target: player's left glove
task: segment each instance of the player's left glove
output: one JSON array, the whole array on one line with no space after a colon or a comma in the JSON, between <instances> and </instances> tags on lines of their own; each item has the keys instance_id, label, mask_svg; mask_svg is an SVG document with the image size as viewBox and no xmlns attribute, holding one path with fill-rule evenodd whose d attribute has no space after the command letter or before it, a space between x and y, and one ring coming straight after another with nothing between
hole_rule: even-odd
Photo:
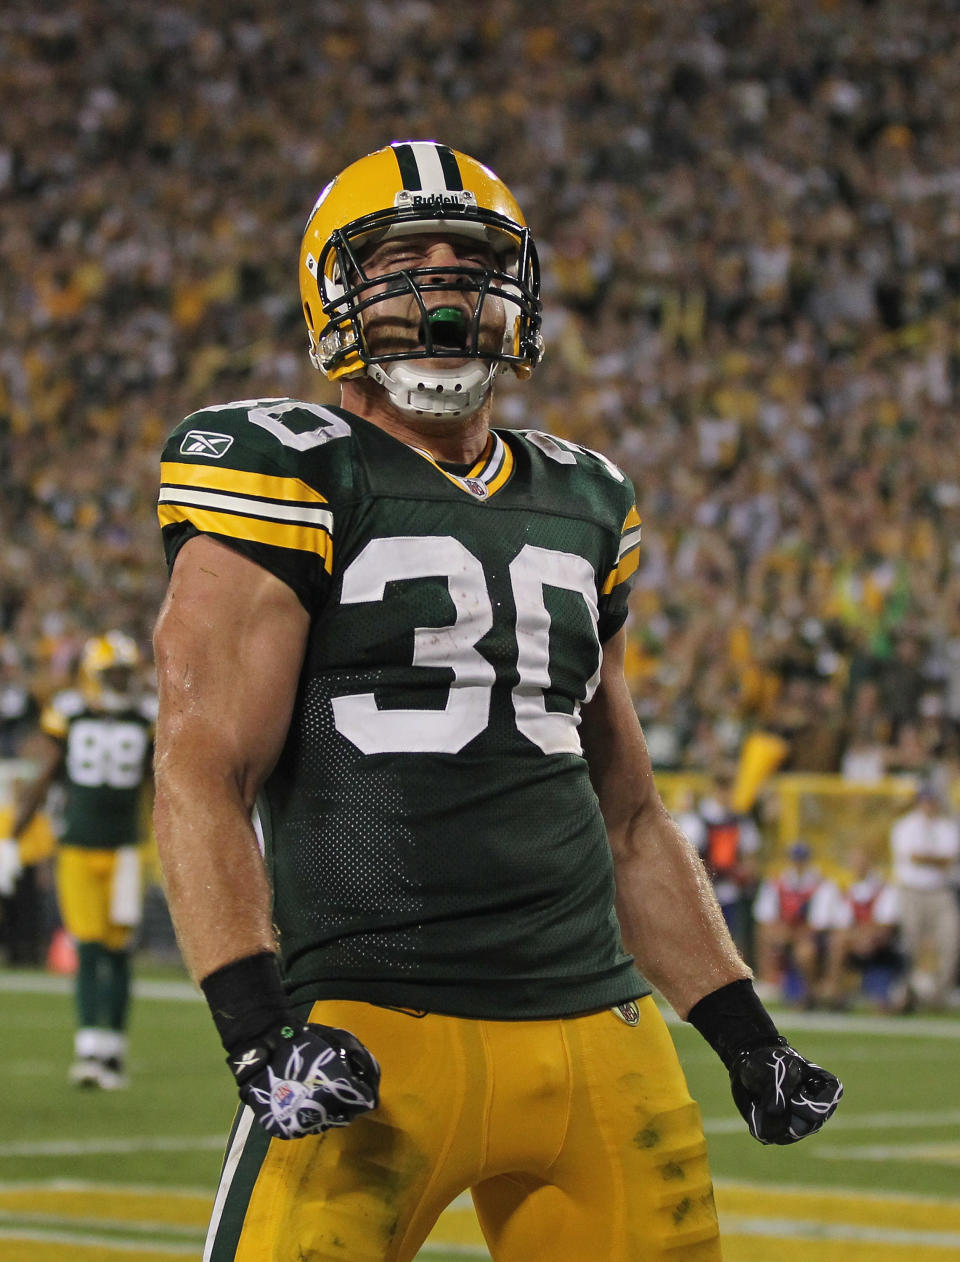
<instances>
[{"instance_id":1,"label":"player's left glove","mask_svg":"<svg viewBox=\"0 0 960 1262\"><path fill-rule=\"evenodd\" d=\"M708 994L693 1007L687 1017L714 1049L729 1071L733 1098L755 1139L764 1144L789 1145L818 1131L833 1114L844 1091L838 1077L807 1060L783 1039L748 979L740 979Z\"/></svg>"},{"instance_id":2,"label":"player's left glove","mask_svg":"<svg viewBox=\"0 0 960 1262\"><path fill-rule=\"evenodd\" d=\"M843 1093L842 1085L836 1076L806 1059L781 1038L775 1043L740 1052L730 1069L731 1088L734 1101L748 1125L751 1135L761 1143L784 1145L794 1143L819 1130L834 1112Z\"/></svg>"}]
</instances>

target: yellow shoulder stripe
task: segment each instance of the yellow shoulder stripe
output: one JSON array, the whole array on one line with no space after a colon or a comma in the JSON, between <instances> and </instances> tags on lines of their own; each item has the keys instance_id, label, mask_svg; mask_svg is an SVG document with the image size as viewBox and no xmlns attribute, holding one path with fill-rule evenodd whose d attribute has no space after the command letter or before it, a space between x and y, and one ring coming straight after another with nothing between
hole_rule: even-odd
<instances>
[{"instance_id":1,"label":"yellow shoulder stripe","mask_svg":"<svg viewBox=\"0 0 960 1262\"><path fill-rule=\"evenodd\" d=\"M635 547L624 556L615 569L611 571L602 588L602 594L607 595L617 586L631 576L636 570L639 564L639 547Z\"/></svg>"},{"instance_id":2,"label":"yellow shoulder stripe","mask_svg":"<svg viewBox=\"0 0 960 1262\"><path fill-rule=\"evenodd\" d=\"M326 503L325 497L299 478L275 476L238 470L223 466L194 464L167 461L161 463L161 478L164 483L231 492L280 500Z\"/></svg>"},{"instance_id":3,"label":"yellow shoulder stripe","mask_svg":"<svg viewBox=\"0 0 960 1262\"><path fill-rule=\"evenodd\" d=\"M253 517L239 516L228 512L178 504L162 503L157 510L161 527L188 520L200 532L218 535L313 553L321 557L326 571L332 573L333 557L333 540L327 531L314 525L292 522L279 522Z\"/></svg>"},{"instance_id":4,"label":"yellow shoulder stripe","mask_svg":"<svg viewBox=\"0 0 960 1262\"><path fill-rule=\"evenodd\" d=\"M639 546L641 534L641 519L634 505L626 515L622 528L617 564L608 576L602 588L602 594L606 595L635 572L639 564Z\"/></svg>"}]
</instances>

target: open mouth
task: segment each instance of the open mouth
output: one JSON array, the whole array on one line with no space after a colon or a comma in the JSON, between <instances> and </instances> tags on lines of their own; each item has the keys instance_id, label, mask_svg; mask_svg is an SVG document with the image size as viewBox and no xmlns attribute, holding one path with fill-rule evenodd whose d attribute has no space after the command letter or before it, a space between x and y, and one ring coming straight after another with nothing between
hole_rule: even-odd
<instances>
[{"instance_id":1,"label":"open mouth","mask_svg":"<svg viewBox=\"0 0 960 1262\"><path fill-rule=\"evenodd\" d=\"M428 312L425 320L421 321L420 340L425 347L429 344L434 349L466 351L468 339L468 318L462 310L456 307L440 306Z\"/></svg>"}]
</instances>

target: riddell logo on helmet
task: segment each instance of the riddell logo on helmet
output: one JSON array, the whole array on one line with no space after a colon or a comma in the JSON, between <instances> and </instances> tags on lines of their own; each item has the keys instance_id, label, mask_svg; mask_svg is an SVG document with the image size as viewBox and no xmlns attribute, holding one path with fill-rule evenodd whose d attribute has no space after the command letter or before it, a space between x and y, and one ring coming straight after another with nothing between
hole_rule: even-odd
<instances>
[{"instance_id":1,"label":"riddell logo on helmet","mask_svg":"<svg viewBox=\"0 0 960 1262\"><path fill-rule=\"evenodd\" d=\"M424 208L442 210L462 211L477 208L477 200L475 194L468 190L455 190L413 191L404 189L395 194L394 205L398 208Z\"/></svg>"},{"instance_id":2,"label":"riddell logo on helmet","mask_svg":"<svg viewBox=\"0 0 960 1262\"><path fill-rule=\"evenodd\" d=\"M428 194L420 193L412 193L411 198L413 206L446 206L458 209L464 209L464 201L461 193L433 192Z\"/></svg>"}]
</instances>

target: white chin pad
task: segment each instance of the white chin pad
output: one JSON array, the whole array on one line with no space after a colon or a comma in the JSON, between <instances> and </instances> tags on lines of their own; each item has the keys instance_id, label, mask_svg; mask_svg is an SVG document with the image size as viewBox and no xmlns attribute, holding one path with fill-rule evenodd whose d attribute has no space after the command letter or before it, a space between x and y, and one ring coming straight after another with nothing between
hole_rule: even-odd
<instances>
[{"instance_id":1,"label":"white chin pad","mask_svg":"<svg viewBox=\"0 0 960 1262\"><path fill-rule=\"evenodd\" d=\"M420 367L415 363L394 362L390 364L368 366L368 375L387 391L394 405L403 411L418 416L445 419L470 416L482 405L490 390L499 366L473 361L461 367L444 369Z\"/></svg>"}]
</instances>

